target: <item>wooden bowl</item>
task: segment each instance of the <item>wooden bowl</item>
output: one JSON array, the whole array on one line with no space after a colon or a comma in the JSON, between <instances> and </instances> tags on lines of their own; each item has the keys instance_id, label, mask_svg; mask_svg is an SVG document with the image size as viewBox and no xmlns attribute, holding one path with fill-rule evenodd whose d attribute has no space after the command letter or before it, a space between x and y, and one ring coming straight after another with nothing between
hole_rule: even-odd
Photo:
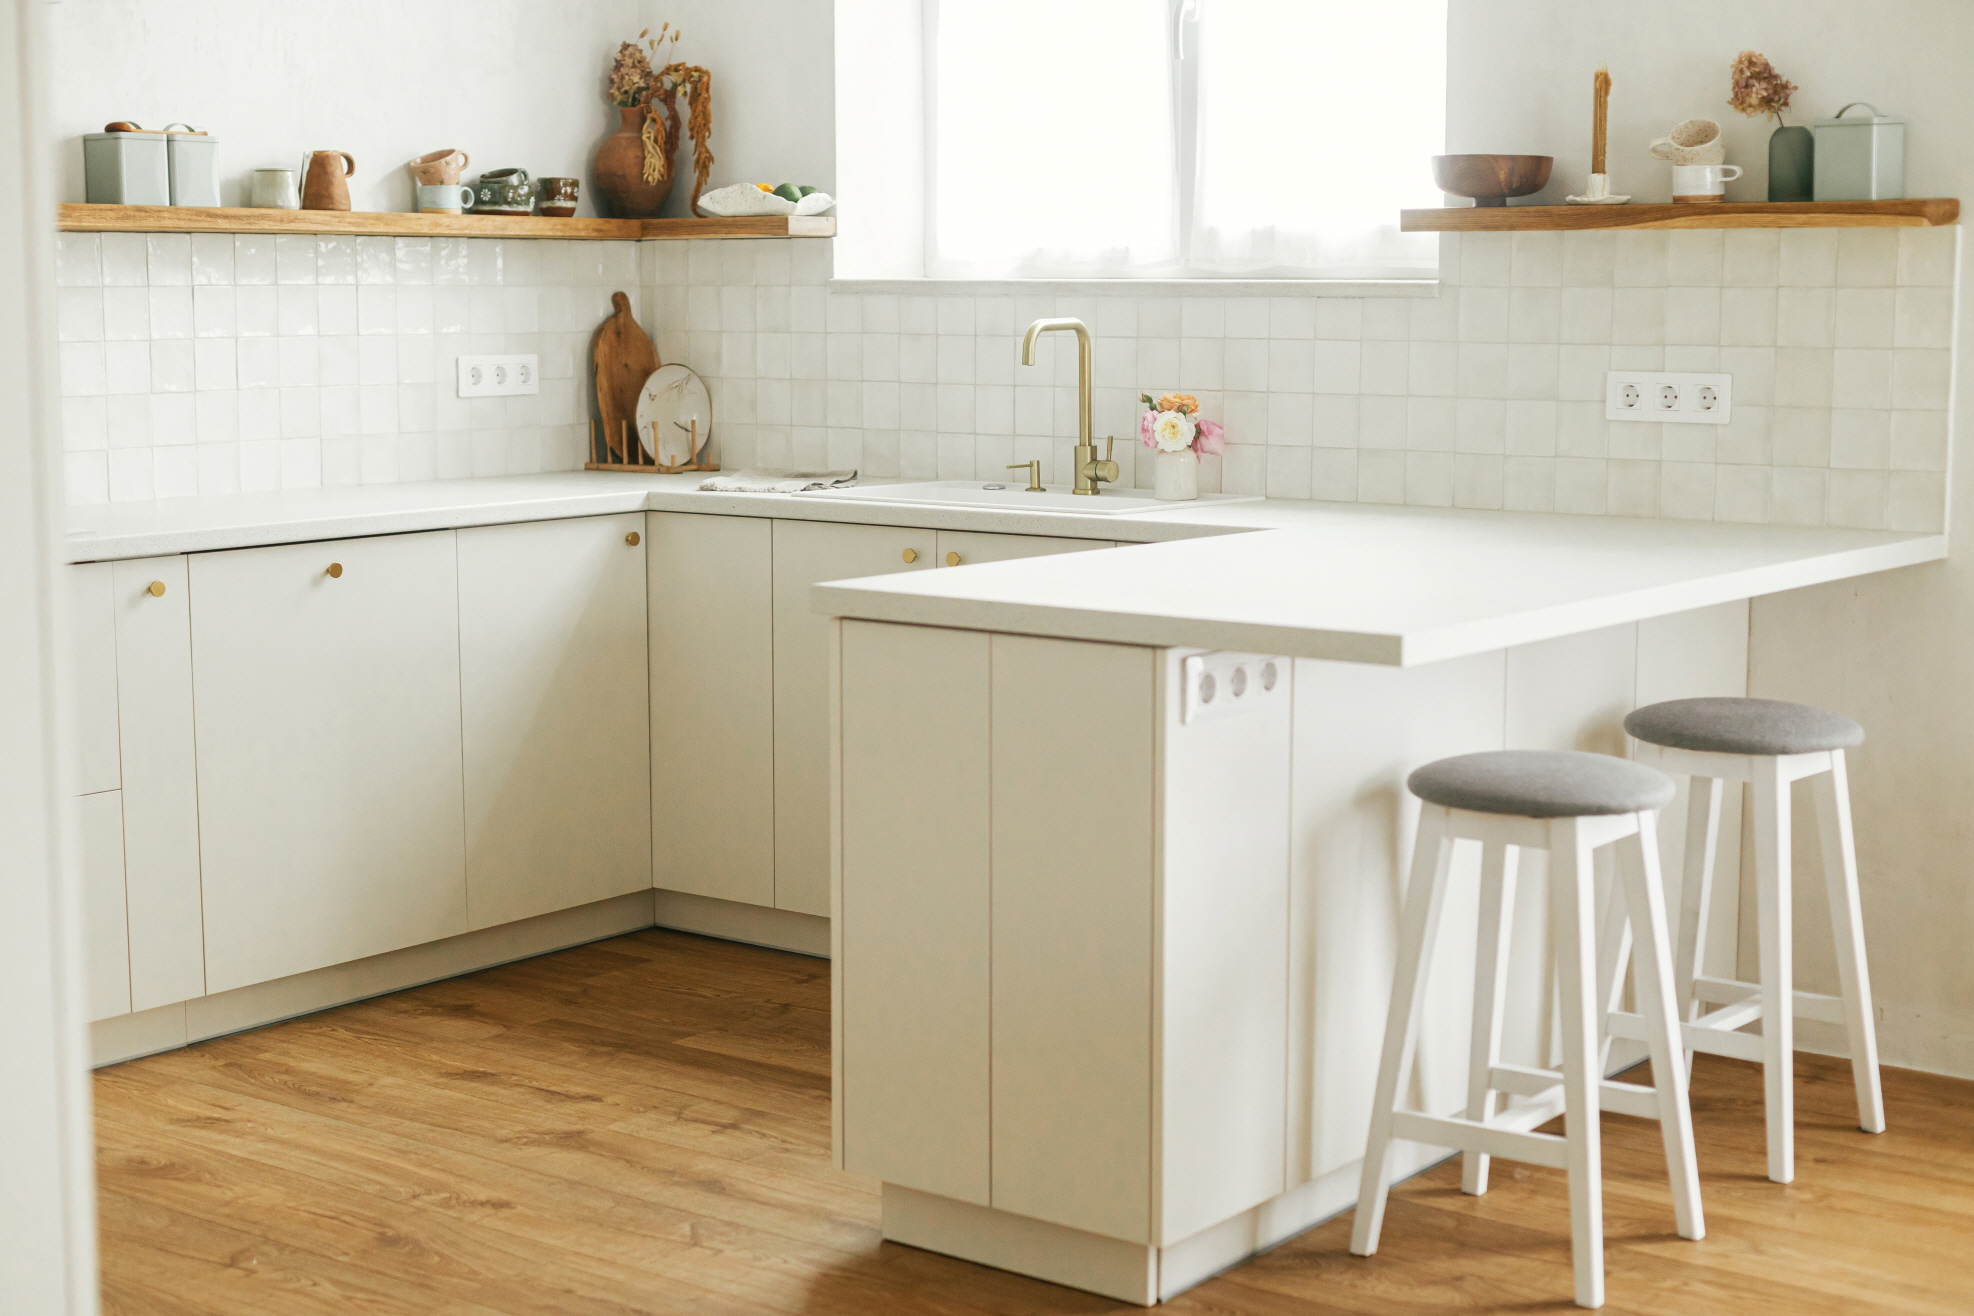
<instances>
[{"instance_id":1,"label":"wooden bowl","mask_svg":"<svg viewBox=\"0 0 1974 1316\"><path fill-rule=\"evenodd\" d=\"M1549 180L1554 162L1553 156L1469 154L1435 156L1432 161L1434 178L1443 193L1472 198L1477 207L1505 205L1507 198L1529 195L1541 190Z\"/></svg>"}]
</instances>

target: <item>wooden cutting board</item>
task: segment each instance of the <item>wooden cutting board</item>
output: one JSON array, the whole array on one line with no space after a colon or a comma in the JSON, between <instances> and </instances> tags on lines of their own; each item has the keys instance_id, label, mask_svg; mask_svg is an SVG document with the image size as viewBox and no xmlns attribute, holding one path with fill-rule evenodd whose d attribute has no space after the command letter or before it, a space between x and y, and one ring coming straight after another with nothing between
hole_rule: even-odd
<instances>
[{"instance_id":1,"label":"wooden cutting board","mask_svg":"<svg viewBox=\"0 0 1974 1316\"><path fill-rule=\"evenodd\" d=\"M622 290L613 294L614 313L599 329L592 350L593 367L599 417L612 461L631 461L630 451L640 453L636 460L647 461L640 439L635 450L626 447L626 434L635 434L638 399L644 383L661 363L652 341L633 318L628 296Z\"/></svg>"}]
</instances>

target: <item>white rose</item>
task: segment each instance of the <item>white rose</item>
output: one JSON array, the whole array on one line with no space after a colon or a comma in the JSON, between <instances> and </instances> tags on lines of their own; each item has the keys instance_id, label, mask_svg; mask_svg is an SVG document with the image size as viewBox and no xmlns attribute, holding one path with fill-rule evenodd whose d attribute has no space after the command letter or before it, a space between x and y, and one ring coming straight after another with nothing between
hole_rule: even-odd
<instances>
[{"instance_id":1,"label":"white rose","mask_svg":"<svg viewBox=\"0 0 1974 1316\"><path fill-rule=\"evenodd\" d=\"M1166 411L1158 414L1154 424L1154 436L1159 450L1173 452L1187 450L1194 440L1196 427L1191 417L1181 412Z\"/></svg>"}]
</instances>

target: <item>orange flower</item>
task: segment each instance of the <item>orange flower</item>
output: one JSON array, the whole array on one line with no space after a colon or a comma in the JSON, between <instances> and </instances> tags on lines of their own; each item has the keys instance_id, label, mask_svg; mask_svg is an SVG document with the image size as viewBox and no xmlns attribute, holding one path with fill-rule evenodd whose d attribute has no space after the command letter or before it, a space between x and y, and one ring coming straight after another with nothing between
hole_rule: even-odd
<instances>
[{"instance_id":1,"label":"orange flower","mask_svg":"<svg viewBox=\"0 0 1974 1316\"><path fill-rule=\"evenodd\" d=\"M1199 404L1195 395L1179 393L1169 393L1161 396L1157 404L1157 411L1175 411L1184 414L1191 414L1197 412Z\"/></svg>"}]
</instances>

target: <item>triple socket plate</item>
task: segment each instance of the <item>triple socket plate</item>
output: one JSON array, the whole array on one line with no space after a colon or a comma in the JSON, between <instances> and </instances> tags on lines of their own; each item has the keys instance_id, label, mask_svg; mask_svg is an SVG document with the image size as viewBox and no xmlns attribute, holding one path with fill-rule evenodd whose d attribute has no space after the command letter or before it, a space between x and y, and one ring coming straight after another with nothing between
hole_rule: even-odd
<instances>
[{"instance_id":1,"label":"triple socket plate","mask_svg":"<svg viewBox=\"0 0 1974 1316\"><path fill-rule=\"evenodd\" d=\"M513 354L509 355L463 355L458 358L457 395L461 398L537 394L540 390L538 356L534 354Z\"/></svg>"},{"instance_id":2,"label":"triple socket plate","mask_svg":"<svg viewBox=\"0 0 1974 1316\"><path fill-rule=\"evenodd\" d=\"M1731 422L1732 404L1731 374L1611 371L1607 373L1606 396L1606 419L1642 422L1690 423L1723 425Z\"/></svg>"},{"instance_id":3,"label":"triple socket plate","mask_svg":"<svg viewBox=\"0 0 1974 1316\"><path fill-rule=\"evenodd\" d=\"M1222 651L1188 656L1182 662L1183 697L1180 722L1189 725L1202 720L1232 716L1265 703L1278 702L1288 694L1291 660L1279 656Z\"/></svg>"}]
</instances>

